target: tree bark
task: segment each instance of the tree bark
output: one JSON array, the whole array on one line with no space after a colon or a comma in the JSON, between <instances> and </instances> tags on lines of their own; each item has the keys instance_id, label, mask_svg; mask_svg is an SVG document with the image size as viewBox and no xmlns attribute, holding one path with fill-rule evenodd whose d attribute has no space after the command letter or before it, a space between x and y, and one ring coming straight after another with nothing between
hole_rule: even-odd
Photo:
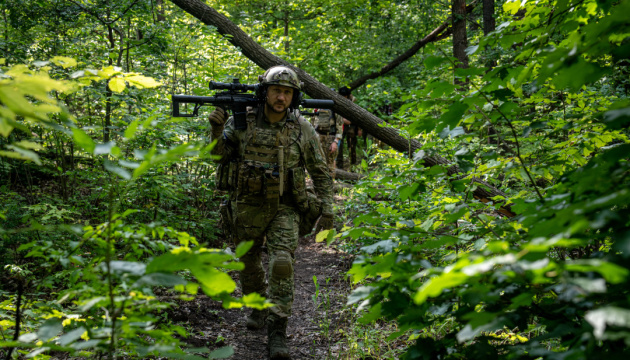
<instances>
[{"instance_id":1,"label":"tree bark","mask_svg":"<svg viewBox=\"0 0 630 360\"><path fill-rule=\"evenodd\" d=\"M335 179L341 180L352 181L357 181L365 177L365 175L356 173L350 172L340 169L336 168L338 169L335 169Z\"/></svg>"},{"instance_id":2,"label":"tree bark","mask_svg":"<svg viewBox=\"0 0 630 360\"><path fill-rule=\"evenodd\" d=\"M483 6L482 10L483 16L483 27L484 35L487 36L488 34L496 29L496 24L494 14L495 0L483 0L482 4ZM497 61L491 58L486 62L486 63L489 68L492 69L497 66ZM489 53L491 51L486 50L486 53Z\"/></svg>"},{"instance_id":3,"label":"tree bark","mask_svg":"<svg viewBox=\"0 0 630 360\"><path fill-rule=\"evenodd\" d=\"M303 70L295 67L284 60L267 51L226 17L199 0L170 0L176 5L206 24L216 27L218 32L243 53L248 58L263 69L267 69L273 66L282 65L292 68L304 83L303 91L314 99L330 99L334 101L334 111L356 124L369 133L398 151L408 154L411 158L422 146L417 140L402 138L396 129L386 126L385 122L368 111L362 108L328 88ZM482 201L491 201L488 197L499 196L506 196L504 193L479 179L473 180L485 186L478 186L473 195ZM460 170L457 165L451 165L448 160L438 156L427 155L421 159L426 166L443 165L447 170L449 175L458 174ZM507 206L506 211L513 215Z\"/></svg>"},{"instance_id":4,"label":"tree bark","mask_svg":"<svg viewBox=\"0 0 630 360\"><path fill-rule=\"evenodd\" d=\"M495 30L496 26L494 15L494 6L495 0L483 0L482 4L483 8L483 31L486 36L491 32Z\"/></svg>"},{"instance_id":5,"label":"tree bark","mask_svg":"<svg viewBox=\"0 0 630 360\"><path fill-rule=\"evenodd\" d=\"M465 50L468 46L466 27L466 0L452 0L452 17L453 39L453 55L458 61L457 68L468 68L469 64L468 57ZM459 84L461 85L466 84L466 79L460 79L455 76L455 84Z\"/></svg>"},{"instance_id":6,"label":"tree bark","mask_svg":"<svg viewBox=\"0 0 630 360\"><path fill-rule=\"evenodd\" d=\"M164 9L163 0L156 0L156 8L157 18L157 22L161 22L165 20L166 19Z\"/></svg>"}]
</instances>

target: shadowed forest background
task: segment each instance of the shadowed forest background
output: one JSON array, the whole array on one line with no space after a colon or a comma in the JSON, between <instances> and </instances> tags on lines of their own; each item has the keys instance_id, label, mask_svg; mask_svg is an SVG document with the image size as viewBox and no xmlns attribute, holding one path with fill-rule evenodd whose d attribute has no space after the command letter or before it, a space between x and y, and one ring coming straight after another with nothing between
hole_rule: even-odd
<instances>
[{"instance_id":1,"label":"shadowed forest background","mask_svg":"<svg viewBox=\"0 0 630 360\"><path fill-rule=\"evenodd\" d=\"M336 178L335 228L300 240L310 258L337 270L312 279L312 300L319 319L313 329L321 352L297 351L306 358L355 359L625 359L630 348L630 175L628 129L630 122L630 1L580 0L503 1L349 0L49 0L2 0L0 12L0 359L141 358L213 359L235 357L235 346L215 333L213 343L190 342L203 330L181 320L181 312L192 304L208 307L195 316L215 316L222 311L268 305L258 293L241 297L236 278L249 243L233 246L219 229L218 205L227 195L216 190L207 116L212 107L201 107L199 117L171 118L171 94L212 95L208 81L255 83L267 67L280 64L293 66L303 81L305 97L335 100L335 111L361 127L367 136L359 138L357 164L344 163ZM349 86L358 100L353 104L331 89ZM345 318L344 327L330 327L339 318ZM313 336L299 331L293 341ZM332 305L331 298L342 298L342 306Z\"/></svg>"}]
</instances>

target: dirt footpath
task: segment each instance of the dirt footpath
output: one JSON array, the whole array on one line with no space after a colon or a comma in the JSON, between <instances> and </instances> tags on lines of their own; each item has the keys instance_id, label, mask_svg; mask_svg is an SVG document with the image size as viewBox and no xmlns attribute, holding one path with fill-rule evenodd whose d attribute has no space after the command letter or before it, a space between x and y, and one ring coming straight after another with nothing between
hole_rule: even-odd
<instances>
[{"instance_id":1,"label":"dirt footpath","mask_svg":"<svg viewBox=\"0 0 630 360\"><path fill-rule=\"evenodd\" d=\"M352 261L344 254L315 241L313 236L300 239L300 244L296 252L295 275L295 297L292 314L288 324L288 344L293 359L323 359L343 357L345 342L339 329L346 329L350 316L349 310L344 308L350 284L344 279ZM223 309L221 304L203 295L190 302L178 302L178 306L169 311L170 319L190 329L191 337L185 340L193 347L207 347L214 349L226 346L232 346L235 354L228 359L241 360L268 359L266 329L252 331L245 328L245 318L251 309ZM319 287L317 293L313 276L316 276ZM235 279L238 284L238 274L234 272ZM235 296L240 297L241 293L238 289ZM266 263L266 256L262 259Z\"/></svg>"}]
</instances>

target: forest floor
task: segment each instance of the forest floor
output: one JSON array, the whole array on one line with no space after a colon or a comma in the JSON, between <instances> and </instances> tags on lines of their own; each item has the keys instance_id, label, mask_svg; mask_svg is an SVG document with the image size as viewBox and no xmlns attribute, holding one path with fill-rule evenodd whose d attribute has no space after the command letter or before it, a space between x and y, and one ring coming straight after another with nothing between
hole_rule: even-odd
<instances>
[{"instance_id":1,"label":"forest floor","mask_svg":"<svg viewBox=\"0 0 630 360\"><path fill-rule=\"evenodd\" d=\"M293 313L288 322L288 343L292 359L335 359L342 358L348 341L343 337L353 318L353 311L345 306L350 287L346 274L352 263L350 255L315 241L315 235L301 238L295 254L295 295L293 307ZM220 303L202 295L191 301L178 301L176 306L169 311L169 319L188 328L191 336L184 340L192 347L206 347L213 349L231 345L235 354L228 359L241 360L268 359L266 328L258 330L248 330L245 325L245 319L252 309L224 309ZM232 272L233 279L238 283L238 272ZM267 255L263 254L264 267L267 268ZM315 276L320 290L316 292ZM241 296L239 288L234 295ZM340 199L336 196L337 203Z\"/></svg>"}]
</instances>

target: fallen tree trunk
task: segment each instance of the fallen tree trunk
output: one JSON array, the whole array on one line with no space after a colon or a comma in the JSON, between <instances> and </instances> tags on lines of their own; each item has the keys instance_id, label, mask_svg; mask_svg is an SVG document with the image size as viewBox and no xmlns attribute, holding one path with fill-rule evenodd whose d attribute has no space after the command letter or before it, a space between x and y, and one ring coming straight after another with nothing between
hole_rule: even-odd
<instances>
[{"instance_id":1,"label":"fallen tree trunk","mask_svg":"<svg viewBox=\"0 0 630 360\"><path fill-rule=\"evenodd\" d=\"M279 65L287 66L295 70L299 77L304 83L303 91L314 99L332 99L335 104L333 108L337 113L350 120L375 137L398 151L408 154L410 158L421 148L421 144L413 139L409 140L402 137L395 128L387 126L383 120L333 91L328 87L322 84L306 72L269 52L257 43L236 25L223 15L199 0L170 0L176 5L204 23L215 27L219 33L240 50L245 56L264 69ZM474 197L484 202L493 201L489 198L496 196L507 197L503 192L475 177L473 181L480 184L473 193ZM455 165L451 165L448 160L438 156L425 156L421 159L426 166L433 166L440 165L445 167L449 175L460 174L460 169ZM507 205L503 213L509 216L515 216Z\"/></svg>"},{"instance_id":2,"label":"fallen tree trunk","mask_svg":"<svg viewBox=\"0 0 630 360\"><path fill-rule=\"evenodd\" d=\"M335 169L335 179L340 180L353 181L357 181L365 177L365 175L346 171L341 169Z\"/></svg>"}]
</instances>

